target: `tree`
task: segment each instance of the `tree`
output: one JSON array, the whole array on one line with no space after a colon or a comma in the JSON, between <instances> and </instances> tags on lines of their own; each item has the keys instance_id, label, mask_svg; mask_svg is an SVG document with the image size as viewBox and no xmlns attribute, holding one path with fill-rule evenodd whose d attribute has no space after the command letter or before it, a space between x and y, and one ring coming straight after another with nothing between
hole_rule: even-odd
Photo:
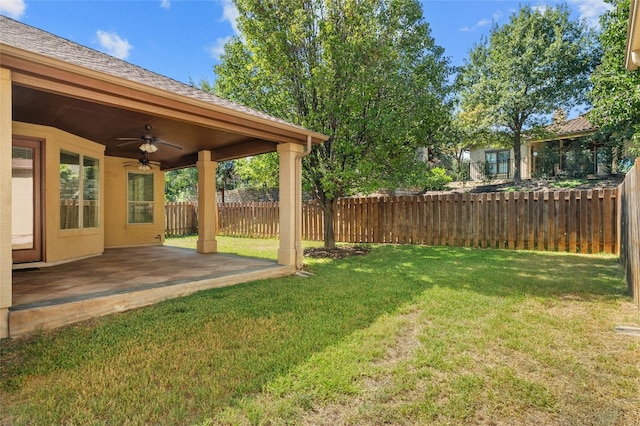
<instances>
[{"instance_id":1,"label":"tree","mask_svg":"<svg viewBox=\"0 0 640 426\"><path fill-rule=\"evenodd\" d=\"M567 6L541 10L525 6L511 16L509 22L501 27L494 25L488 38L484 38L472 50L468 59L460 70L459 79L461 90L462 109L466 111L476 110L480 117L478 125L494 132L504 132L509 135L514 153L514 181L520 182L521 144L524 132L541 125L547 115L561 107L568 109L584 103L589 87L589 77L598 56L597 39L593 30L589 29L583 21L572 21Z\"/></svg>"},{"instance_id":2,"label":"tree","mask_svg":"<svg viewBox=\"0 0 640 426\"><path fill-rule=\"evenodd\" d=\"M193 201L197 200L197 186L198 174L196 166L169 171L165 173L165 202L189 201Z\"/></svg>"},{"instance_id":3,"label":"tree","mask_svg":"<svg viewBox=\"0 0 640 426\"><path fill-rule=\"evenodd\" d=\"M229 189L230 182L233 178L235 174L235 161L230 160L228 161L224 161L219 163L216 169L216 187L221 193L221 202L225 204L225 193L226 189Z\"/></svg>"},{"instance_id":4,"label":"tree","mask_svg":"<svg viewBox=\"0 0 640 426\"><path fill-rule=\"evenodd\" d=\"M600 18L603 30L600 37L603 53L602 60L591 77L593 88L589 96L594 108L589 115L589 119L601 128L596 137L600 142L604 142L605 146L620 151L625 141L633 139L635 148L635 154L640 154L640 72L631 72L624 67L624 63L630 0L605 0L613 5L613 9L606 13Z\"/></svg>"},{"instance_id":5,"label":"tree","mask_svg":"<svg viewBox=\"0 0 640 426\"><path fill-rule=\"evenodd\" d=\"M248 158L240 159L235 161L236 165L235 171L245 185L254 188L277 188L279 183L279 160L277 154L273 153L268 153Z\"/></svg>"},{"instance_id":6,"label":"tree","mask_svg":"<svg viewBox=\"0 0 640 426\"><path fill-rule=\"evenodd\" d=\"M447 78L450 71L441 47L436 46L427 23L423 21L421 5L414 0L236 0L242 37L227 43L220 65L216 66L217 79L213 90L218 94L327 135L328 141L314 148L303 164L305 188L318 200L325 216L324 243L327 248L335 247L333 220L338 198L357 192L367 192L398 178L414 160L417 147L431 145L449 111L445 101L448 95Z\"/></svg>"}]
</instances>

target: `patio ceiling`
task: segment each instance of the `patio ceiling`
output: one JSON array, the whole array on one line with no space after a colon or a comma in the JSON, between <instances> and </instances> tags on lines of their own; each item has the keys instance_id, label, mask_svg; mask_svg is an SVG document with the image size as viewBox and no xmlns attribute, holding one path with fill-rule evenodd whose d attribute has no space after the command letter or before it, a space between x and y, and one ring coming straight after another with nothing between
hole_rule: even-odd
<instances>
[{"instance_id":1,"label":"patio ceiling","mask_svg":"<svg viewBox=\"0 0 640 426\"><path fill-rule=\"evenodd\" d=\"M141 154L136 143L120 146L123 142L117 138L136 138L146 133L145 126L152 126L151 134L164 141L181 146L182 150L163 145L150 158L166 170L194 165L199 151L210 150L215 162L275 151L280 143L306 144L308 136L314 144L327 140L326 136L292 124L258 111L215 96L121 60L5 17L1 17L3 30L0 34L0 66L11 71L13 120L54 127L104 145L106 155L138 159Z\"/></svg>"},{"instance_id":2,"label":"patio ceiling","mask_svg":"<svg viewBox=\"0 0 640 426\"><path fill-rule=\"evenodd\" d=\"M214 160L220 161L275 151L278 143L263 137L257 137L209 126L196 124L146 112L108 105L13 84L13 120L54 127L104 145L106 155L136 159L140 157L139 142L121 146L121 137L138 137L144 134L146 125L152 126L151 134L160 139L181 146L182 150L163 145L151 157L152 161L160 162L162 169L168 169L194 165L197 159L197 152L203 150L212 150Z\"/></svg>"}]
</instances>

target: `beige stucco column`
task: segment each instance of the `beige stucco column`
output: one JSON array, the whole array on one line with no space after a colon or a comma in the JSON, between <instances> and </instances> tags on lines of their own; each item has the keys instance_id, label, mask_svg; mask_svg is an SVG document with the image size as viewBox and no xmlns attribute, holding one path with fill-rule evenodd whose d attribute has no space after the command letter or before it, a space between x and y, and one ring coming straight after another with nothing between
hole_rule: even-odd
<instances>
[{"instance_id":1,"label":"beige stucco column","mask_svg":"<svg viewBox=\"0 0 640 426\"><path fill-rule=\"evenodd\" d=\"M279 238L278 263L294 267L302 260L295 257L302 257L301 242L301 199L300 195L301 189L301 171L297 164L301 161L297 156L305 150L302 145L287 143L289 144L279 144L277 149L279 157Z\"/></svg>"},{"instance_id":2,"label":"beige stucco column","mask_svg":"<svg viewBox=\"0 0 640 426\"><path fill-rule=\"evenodd\" d=\"M9 337L9 308L12 304L12 225L12 171L12 105L11 74L9 70L0 67L0 338Z\"/></svg>"},{"instance_id":3,"label":"beige stucco column","mask_svg":"<svg viewBox=\"0 0 640 426\"><path fill-rule=\"evenodd\" d=\"M198 168L198 232L197 251L200 253L208 253L217 252L217 243L216 239L217 225L217 205L216 174L217 162L211 160L211 152L206 150L198 152L197 170Z\"/></svg>"}]
</instances>

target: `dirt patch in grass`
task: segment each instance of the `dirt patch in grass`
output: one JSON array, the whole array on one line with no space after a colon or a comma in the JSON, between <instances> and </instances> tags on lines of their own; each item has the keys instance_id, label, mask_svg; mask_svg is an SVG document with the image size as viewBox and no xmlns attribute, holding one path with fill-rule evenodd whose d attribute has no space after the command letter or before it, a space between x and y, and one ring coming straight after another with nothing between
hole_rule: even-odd
<instances>
[{"instance_id":1,"label":"dirt patch in grass","mask_svg":"<svg viewBox=\"0 0 640 426\"><path fill-rule=\"evenodd\" d=\"M320 247L316 247L306 248L304 251L304 256L311 258L322 258L339 259L351 256L362 255L368 254L373 249L369 246L359 245L346 245L342 246L338 246L333 249L327 249Z\"/></svg>"}]
</instances>

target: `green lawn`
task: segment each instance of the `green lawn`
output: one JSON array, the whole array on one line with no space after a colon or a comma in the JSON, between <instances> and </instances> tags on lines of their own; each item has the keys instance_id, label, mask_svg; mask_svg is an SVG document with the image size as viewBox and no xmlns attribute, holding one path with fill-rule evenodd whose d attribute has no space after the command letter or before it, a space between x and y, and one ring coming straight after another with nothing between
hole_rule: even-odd
<instances>
[{"instance_id":1,"label":"green lawn","mask_svg":"<svg viewBox=\"0 0 640 426\"><path fill-rule=\"evenodd\" d=\"M640 338L615 334L615 325L640 325L640 316L628 297L617 257L392 245L375 247L371 254L334 261L305 259L306 267L315 276L266 280L203 292L26 339L2 340L0 375L0 424L354 424L515 424L620 425L635 424L640 417ZM276 241L219 238L219 250L273 258ZM192 247L194 238L169 239L166 243Z\"/></svg>"}]
</instances>

